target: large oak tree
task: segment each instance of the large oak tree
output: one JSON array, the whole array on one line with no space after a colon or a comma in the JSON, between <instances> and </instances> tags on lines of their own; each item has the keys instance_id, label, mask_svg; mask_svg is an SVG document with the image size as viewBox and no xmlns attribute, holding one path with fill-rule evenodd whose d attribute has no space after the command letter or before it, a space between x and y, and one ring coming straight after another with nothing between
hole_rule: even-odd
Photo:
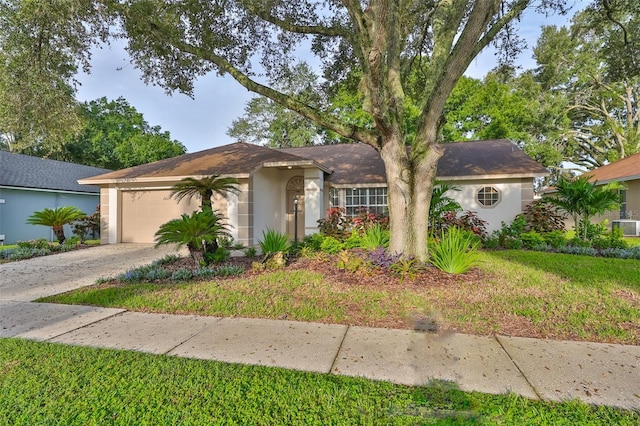
<instances>
[{"instance_id":1,"label":"large oak tree","mask_svg":"<svg viewBox=\"0 0 640 426\"><path fill-rule=\"evenodd\" d=\"M409 0L185 0L180 2L157 0L128 0L118 5L130 54L146 80L162 85L169 91L177 90L190 94L197 76L210 72L230 75L247 89L270 99L347 139L371 145L380 153L387 174L391 233L390 250L426 259L427 221L430 199L438 160L442 154L435 144L440 128L444 105L455 84L475 57L492 41L501 41L506 49L514 46L512 22L530 7L559 7L563 2L559 0ZM372 126L359 126L341 119L339 112L316 108L276 89L279 76L286 72L297 54L309 55L309 50L321 60L326 81L339 81L355 68L360 72L361 109L371 117ZM408 139L405 120L406 86L408 77L412 78L411 89L419 93L420 104L414 132ZM420 69L418 77L412 69Z\"/></svg>"}]
</instances>

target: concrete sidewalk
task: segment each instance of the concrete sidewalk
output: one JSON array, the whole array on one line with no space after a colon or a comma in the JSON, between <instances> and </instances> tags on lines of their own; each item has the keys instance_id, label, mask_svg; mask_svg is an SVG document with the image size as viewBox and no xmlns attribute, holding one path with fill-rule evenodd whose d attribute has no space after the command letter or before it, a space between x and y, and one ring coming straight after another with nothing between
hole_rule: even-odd
<instances>
[{"instance_id":1,"label":"concrete sidewalk","mask_svg":"<svg viewBox=\"0 0 640 426\"><path fill-rule=\"evenodd\" d=\"M140 313L114 309L48 304L2 300L0 304L0 337L15 337L66 344L139 351L156 354L277 367L330 374L357 376L409 385L422 385L433 379L452 381L463 391L476 391L495 394L511 392L533 399L556 401L576 398L587 403L634 409L640 409L640 346L633 346L507 337L483 337L460 334L440 335L413 331L286 321L188 316Z\"/></svg>"},{"instance_id":2,"label":"concrete sidewalk","mask_svg":"<svg viewBox=\"0 0 640 426\"><path fill-rule=\"evenodd\" d=\"M483 337L459 334L442 335L412 331L284 321L168 315L130 312L119 309L32 303L34 299L93 284L98 277L113 276L139 265L147 264L173 251L169 248L154 249L152 245L136 244L109 245L0 265L0 337L13 337L67 344L140 351L157 354L278 367L331 374L358 376L410 385L422 385L433 379L452 381L463 390L497 394L510 391L530 398L557 401L576 398L588 403L635 409L640 409L640 346L633 346L506 337Z\"/></svg>"}]
</instances>

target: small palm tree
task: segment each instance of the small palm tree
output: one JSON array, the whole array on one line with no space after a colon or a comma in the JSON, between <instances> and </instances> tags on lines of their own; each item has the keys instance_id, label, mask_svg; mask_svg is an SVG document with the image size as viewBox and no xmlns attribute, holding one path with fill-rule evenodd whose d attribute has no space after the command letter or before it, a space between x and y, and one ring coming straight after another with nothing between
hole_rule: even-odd
<instances>
[{"instance_id":1,"label":"small palm tree","mask_svg":"<svg viewBox=\"0 0 640 426\"><path fill-rule=\"evenodd\" d=\"M582 237L583 241L587 239L587 224L591 217L619 208L620 204L620 198L619 191L624 189L624 185L618 182L613 182L603 185L598 185L597 181L590 182L588 176L583 175L572 180L561 178L556 184L557 196L545 198L547 202L563 209L573 218L576 230L581 222L585 224Z\"/></svg>"},{"instance_id":2,"label":"small palm tree","mask_svg":"<svg viewBox=\"0 0 640 426\"><path fill-rule=\"evenodd\" d=\"M189 200L195 196L201 197L201 211L212 211L211 197L216 193L224 197L231 193L236 193L239 191L237 187L237 179L226 177L222 178L216 175L197 179L189 177L183 179L172 187L171 194L178 202L185 198Z\"/></svg>"},{"instance_id":3,"label":"small palm tree","mask_svg":"<svg viewBox=\"0 0 640 426\"><path fill-rule=\"evenodd\" d=\"M85 213L76 207L72 206L66 206L53 209L45 208L44 210L35 212L27 219L26 223L29 224L40 225L52 227L54 233L59 243L63 244L66 238L63 230L64 225L69 224L86 216Z\"/></svg>"},{"instance_id":4,"label":"small palm tree","mask_svg":"<svg viewBox=\"0 0 640 426\"><path fill-rule=\"evenodd\" d=\"M453 211L458 212L463 210L459 203L449 196L445 195L448 191L462 191L459 186L436 180L434 183L429 211L429 227L431 228L431 232L434 233L442 231L443 223L442 217L446 213Z\"/></svg>"},{"instance_id":5,"label":"small palm tree","mask_svg":"<svg viewBox=\"0 0 640 426\"><path fill-rule=\"evenodd\" d=\"M210 252L215 252L215 249L208 249L208 247L213 246L217 247L217 239L223 236L230 237L227 226L222 223L223 216L213 211L206 210L193 212L191 215L183 214L180 219L175 219L161 225L155 236L156 246L164 244L176 244L181 247L186 245L192 258L199 263L207 263L205 253Z\"/></svg>"}]
</instances>

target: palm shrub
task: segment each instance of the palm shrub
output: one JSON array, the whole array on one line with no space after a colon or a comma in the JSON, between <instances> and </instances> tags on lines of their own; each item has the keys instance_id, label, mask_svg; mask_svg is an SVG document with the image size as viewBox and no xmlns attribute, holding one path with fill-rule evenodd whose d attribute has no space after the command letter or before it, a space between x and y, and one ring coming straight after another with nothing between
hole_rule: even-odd
<instances>
[{"instance_id":1,"label":"palm shrub","mask_svg":"<svg viewBox=\"0 0 640 426\"><path fill-rule=\"evenodd\" d=\"M80 219L84 217L86 214L76 207L72 206L66 206L53 209L46 208L41 211L37 211L27 218L26 224L41 225L51 227L59 243L63 244L66 238L64 232L64 226Z\"/></svg>"},{"instance_id":2,"label":"palm shrub","mask_svg":"<svg viewBox=\"0 0 640 426\"><path fill-rule=\"evenodd\" d=\"M166 244L176 244L181 247L186 245L192 258L201 264L207 264L208 261L204 254L208 246L214 245L219 237L230 236L226 225L222 223L223 217L219 213L207 210L193 212L191 215L183 214L180 219L175 219L161 225L155 236L156 246Z\"/></svg>"},{"instance_id":3,"label":"palm shrub","mask_svg":"<svg viewBox=\"0 0 640 426\"><path fill-rule=\"evenodd\" d=\"M263 254L268 255L274 254L280 252L288 252L290 246L287 234L280 233L270 228L263 232L263 238L259 241L259 245Z\"/></svg>"},{"instance_id":4,"label":"palm shrub","mask_svg":"<svg viewBox=\"0 0 640 426\"><path fill-rule=\"evenodd\" d=\"M453 211L454 215L463 210L459 203L452 198L446 195L447 192L452 191L462 191L459 186L436 180L434 183L434 187L432 193L429 211L429 227L432 233L441 232L445 226L444 215Z\"/></svg>"},{"instance_id":5,"label":"palm shrub","mask_svg":"<svg viewBox=\"0 0 640 426\"><path fill-rule=\"evenodd\" d=\"M564 210L573 218L577 235L584 241L588 240L588 226L591 217L619 208L620 204L620 198L619 191L624 189L624 185L618 182L610 182L604 185L598 185L598 181L590 182L588 175L583 175L571 180L562 177L555 185L557 192L556 196L545 197L545 201ZM583 224L581 229L579 224Z\"/></svg>"},{"instance_id":6,"label":"palm shrub","mask_svg":"<svg viewBox=\"0 0 640 426\"><path fill-rule=\"evenodd\" d=\"M432 264L439 269L445 272L453 274L459 274L467 272L470 268L474 266L477 259L477 252L480 242L474 234L454 226L441 233L441 237L438 241L432 240L429 241L429 252Z\"/></svg>"}]
</instances>

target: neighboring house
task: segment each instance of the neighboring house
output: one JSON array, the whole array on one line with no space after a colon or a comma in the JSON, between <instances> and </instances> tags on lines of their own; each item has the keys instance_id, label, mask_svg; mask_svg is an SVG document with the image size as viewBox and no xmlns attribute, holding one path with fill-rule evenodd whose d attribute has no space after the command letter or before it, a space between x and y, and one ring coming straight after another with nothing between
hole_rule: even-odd
<instances>
[{"instance_id":1,"label":"neighboring house","mask_svg":"<svg viewBox=\"0 0 640 426\"><path fill-rule=\"evenodd\" d=\"M621 191L622 204L619 210L594 218L592 222L600 222L606 219L613 224L614 222L623 228L625 235L633 235L640 236L640 152L633 155L601 167L587 173L590 177L590 181L597 181L598 184L605 184L613 181L617 181L622 183L626 186L626 190Z\"/></svg>"},{"instance_id":2,"label":"neighboring house","mask_svg":"<svg viewBox=\"0 0 640 426\"><path fill-rule=\"evenodd\" d=\"M51 229L44 226L26 224L27 218L35 212L47 208L74 206L88 214L93 213L99 204L99 189L94 186L82 185L76 182L80 179L111 171L110 170L12 153L0 150L0 240L7 244L13 244L18 241L42 238L49 240L56 240Z\"/></svg>"},{"instance_id":3,"label":"neighboring house","mask_svg":"<svg viewBox=\"0 0 640 426\"><path fill-rule=\"evenodd\" d=\"M344 207L349 214L354 214L362 206L376 212L385 212L387 208L387 186L383 163L377 151L365 144L348 144L276 149L240 142L83 179L79 183L100 186L103 226L102 243L135 242L152 242L160 225L185 213L190 213L199 208L199 200L177 202L170 197L170 187L185 177L203 177L215 174L238 178L240 194L215 199L214 207L227 216L235 240L245 245L255 245L267 228L285 232L293 239L296 234L301 237L318 231L318 219L323 218L328 208L334 206ZM485 141L443 144L444 154L438 165L438 179L459 185L463 191L450 193L466 210L478 211L479 217L489 222L488 231L499 229L501 221L510 222L534 197L534 178L548 174L546 170L506 139ZM294 230L297 199L298 229Z\"/></svg>"}]
</instances>

